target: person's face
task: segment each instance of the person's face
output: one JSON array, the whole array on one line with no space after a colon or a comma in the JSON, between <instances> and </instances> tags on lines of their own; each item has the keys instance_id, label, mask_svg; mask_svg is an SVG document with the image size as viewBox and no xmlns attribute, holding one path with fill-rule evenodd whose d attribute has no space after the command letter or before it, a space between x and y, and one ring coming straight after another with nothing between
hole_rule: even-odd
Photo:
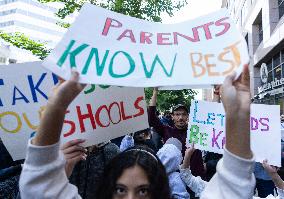
<instances>
[{"instance_id":1,"label":"person's face","mask_svg":"<svg viewBox=\"0 0 284 199\"><path fill-rule=\"evenodd\" d=\"M150 183L149 182L146 174L144 170L139 166L135 166L124 170L122 174L117 181L115 190L113 194L113 199L149 199L151 198L149 190Z\"/></svg>"},{"instance_id":2,"label":"person's face","mask_svg":"<svg viewBox=\"0 0 284 199\"><path fill-rule=\"evenodd\" d=\"M176 127L179 129L183 129L187 127L188 119L188 114L184 109L180 108L180 109L175 110L172 115L172 118Z\"/></svg>"}]
</instances>

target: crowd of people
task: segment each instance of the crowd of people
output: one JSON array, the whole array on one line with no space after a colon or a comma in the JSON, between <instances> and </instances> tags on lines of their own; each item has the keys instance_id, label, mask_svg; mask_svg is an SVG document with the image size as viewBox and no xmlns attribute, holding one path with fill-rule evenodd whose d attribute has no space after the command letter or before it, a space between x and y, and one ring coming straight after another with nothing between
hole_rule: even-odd
<instances>
[{"instance_id":1,"label":"crowd of people","mask_svg":"<svg viewBox=\"0 0 284 199\"><path fill-rule=\"evenodd\" d=\"M148 108L148 120L151 128L145 129L126 136L118 143L110 141L85 148L81 146L85 141L80 139L70 141L61 146L60 139L65 113L68 106L84 88L85 85L78 83L79 73L73 72L70 80L60 82L53 90L41 119L37 133L28 142L27 154L24 161L13 162L2 142L0 142L0 198L15 198L30 199L49 198L120 199L176 199L207 198L217 199L284 198L284 183L278 172L278 168L270 165L266 160L261 164L255 164L253 153L250 146L250 106L251 102L250 89L250 81L248 65L245 65L242 73L237 79L235 74L228 75L223 84L214 88L214 101L222 101L226 115L226 144L223 155L201 151L195 148L193 143L186 146L187 129L189 113L188 107L178 104L160 118L158 116L156 107L158 90L154 89Z\"/></svg>"}]
</instances>

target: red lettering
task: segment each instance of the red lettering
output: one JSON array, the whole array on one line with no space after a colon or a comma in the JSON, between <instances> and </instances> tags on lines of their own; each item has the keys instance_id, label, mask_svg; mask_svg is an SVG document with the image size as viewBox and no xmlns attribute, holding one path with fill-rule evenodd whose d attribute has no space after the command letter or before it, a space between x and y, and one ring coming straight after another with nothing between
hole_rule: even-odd
<instances>
[{"instance_id":1,"label":"red lettering","mask_svg":"<svg viewBox=\"0 0 284 199\"><path fill-rule=\"evenodd\" d=\"M134 115L133 116L133 117L137 117L143 115L145 111L144 110L139 104L139 103L145 99L143 98L145 97L141 96L137 98L134 103L134 107L138 110L140 111L136 114Z\"/></svg>"},{"instance_id":2,"label":"red lettering","mask_svg":"<svg viewBox=\"0 0 284 199\"><path fill-rule=\"evenodd\" d=\"M197 29L198 28L194 28L192 29L194 38L188 37L190 36L184 35L182 34L177 32L173 32L174 41L174 45L175 43L177 46L178 42L178 36L180 36L192 42L195 42L200 41L199 35Z\"/></svg>"},{"instance_id":3,"label":"red lettering","mask_svg":"<svg viewBox=\"0 0 284 199\"><path fill-rule=\"evenodd\" d=\"M114 124L118 124L121 120L120 108L118 103L116 102L112 102L114 103L111 103L109 107L108 114L109 118L113 125ZM114 105L116 105L118 109L119 115L119 121L115 122L113 122L111 115L111 110Z\"/></svg>"},{"instance_id":4,"label":"red lettering","mask_svg":"<svg viewBox=\"0 0 284 199\"><path fill-rule=\"evenodd\" d=\"M88 113L86 114L82 114L81 111L80 106L76 106L77 113L79 121L81 133L86 131L85 129L84 120L88 118L90 119L92 126L93 129L96 129L96 125L94 116L92 112L92 109L90 104L85 105L87 106Z\"/></svg>"},{"instance_id":5,"label":"red lettering","mask_svg":"<svg viewBox=\"0 0 284 199\"><path fill-rule=\"evenodd\" d=\"M124 107L124 103L122 102L120 102L121 112L122 121L123 120L127 120L131 118L133 117L131 115L127 116L126 116Z\"/></svg>"},{"instance_id":6,"label":"red lettering","mask_svg":"<svg viewBox=\"0 0 284 199\"><path fill-rule=\"evenodd\" d=\"M215 24L212 22L208 22L210 23L207 23L203 25L196 27L199 28L203 28L204 32L205 30L205 35L207 40L212 39L212 36L210 31L209 26Z\"/></svg>"},{"instance_id":7,"label":"red lettering","mask_svg":"<svg viewBox=\"0 0 284 199\"><path fill-rule=\"evenodd\" d=\"M164 41L169 41L169 38L168 37L164 37L164 36L171 35L171 33L157 33L157 44L160 45L172 45L172 43L167 43Z\"/></svg>"},{"instance_id":8,"label":"red lettering","mask_svg":"<svg viewBox=\"0 0 284 199\"><path fill-rule=\"evenodd\" d=\"M107 36L109 31L110 27L114 27L117 28L122 27L122 23L116 20L111 18L107 18L105 22L104 28L102 32L102 35ZM116 22L116 24L111 23L113 22Z\"/></svg>"},{"instance_id":9,"label":"red lettering","mask_svg":"<svg viewBox=\"0 0 284 199\"><path fill-rule=\"evenodd\" d=\"M225 17L225 18L220 19L217 21L215 23L216 26L224 26L224 29L220 32L215 35L216 37L219 36L223 35L224 34L229 30L231 25L230 24L229 22L222 22L229 19L229 17Z\"/></svg>"},{"instance_id":10,"label":"red lettering","mask_svg":"<svg viewBox=\"0 0 284 199\"><path fill-rule=\"evenodd\" d=\"M126 29L118 38L117 40L119 41L123 38L126 37L130 38L131 42L136 43L136 41L133 33L132 30L128 29Z\"/></svg>"},{"instance_id":11,"label":"red lettering","mask_svg":"<svg viewBox=\"0 0 284 199\"><path fill-rule=\"evenodd\" d=\"M148 32L141 32L140 35L140 43L145 44L145 42L148 44L152 44L152 42L150 38L151 36L152 38L153 34Z\"/></svg>"},{"instance_id":12,"label":"red lettering","mask_svg":"<svg viewBox=\"0 0 284 199\"><path fill-rule=\"evenodd\" d=\"M110 124L110 120L109 123L107 125L103 125L100 120L100 114L103 109L105 109L108 113L108 109L106 105L101 105L103 106L100 106L96 112L95 117L97 124L101 127L108 127Z\"/></svg>"},{"instance_id":13,"label":"red lettering","mask_svg":"<svg viewBox=\"0 0 284 199\"><path fill-rule=\"evenodd\" d=\"M74 122L70 120L66 120L66 118L63 123L66 124L70 124L71 127L69 131L63 134L64 137L67 137L73 134L76 130L76 126ZM71 113L70 112L68 109L65 114Z\"/></svg>"}]
</instances>

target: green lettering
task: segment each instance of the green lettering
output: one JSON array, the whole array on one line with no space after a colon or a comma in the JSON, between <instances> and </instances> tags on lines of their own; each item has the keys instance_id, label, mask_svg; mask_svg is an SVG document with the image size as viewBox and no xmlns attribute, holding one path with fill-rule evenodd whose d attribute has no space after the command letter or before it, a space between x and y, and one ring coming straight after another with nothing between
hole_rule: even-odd
<instances>
[{"instance_id":1,"label":"green lettering","mask_svg":"<svg viewBox=\"0 0 284 199\"><path fill-rule=\"evenodd\" d=\"M173 72L174 67L177 55L176 53L172 64L172 65L171 69L169 73L168 72L158 56L159 55L156 55L153 62L152 63L150 71L148 71L146 65L143 54L141 51L139 54L142 62L145 74L147 78L151 78L155 67L157 62L158 62L167 76L167 77L171 77Z\"/></svg>"},{"instance_id":2,"label":"green lettering","mask_svg":"<svg viewBox=\"0 0 284 199\"><path fill-rule=\"evenodd\" d=\"M123 51L117 51L112 57L110 62L109 69L109 73L112 77L117 78L121 78L126 76L130 74L134 71L135 67L135 63L131 56L127 53ZM119 54L120 53L121 53L128 59L130 68L129 67L129 71L125 74L114 74L113 67L114 58Z\"/></svg>"},{"instance_id":3,"label":"green lettering","mask_svg":"<svg viewBox=\"0 0 284 199\"><path fill-rule=\"evenodd\" d=\"M92 48L88 58L82 71L82 74L85 75L87 73L89 66L94 54L95 54L95 64L96 62L97 75L100 76L102 75L105 65L109 52L109 50L106 50L106 51L104 55L102 63L100 64L98 52L97 48Z\"/></svg>"},{"instance_id":4,"label":"green lettering","mask_svg":"<svg viewBox=\"0 0 284 199\"><path fill-rule=\"evenodd\" d=\"M206 133L200 133L200 145L202 146L206 146L208 145L203 142L206 141L207 141L208 134Z\"/></svg>"},{"instance_id":5,"label":"green lettering","mask_svg":"<svg viewBox=\"0 0 284 199\"><path fill-rule=\"evenodd\" d=\"M198 137L199 131L199 127L196 125L192 125L190 129L190 138L189 142L192 143L193 142L194 143L198 143L199 138Z\"/></svg>"},{"instance_id":6,"label":"green lettering","mask_svg":"<svg viewBox=\"0 0 284 199\"><path fill-rule=\"evenodd\" d=\"M88 94L94 92L96 88L96 85L95 84L91 84L91 88L87 90L84 91L84 94ZM109 88L111 86L107 85L99 85L100 88L105 89Z\"/></svg>"},{"instance_id":7,"label":"green lettering","mask_svg":"<svg viewBox=\"0 0 284 199\"><path fill-rule=\"evenodd\" d=\"M105 89L109 88L111 86L109 85L99 85L100 88Z\"/></svg>"},{"instance_id":8,"label":"green lettering","mask_svg":"<svg viewBox=\"0 0 284 199\"><path fill-rule=\"evenodd\" d=\"M94 90L95 92L96 85L94 84L89 85L91 86L91 88L87 90L84 91L84 94L88 94L93 92Z\"/></svg>"},{"instance_id":9,"label":"green lettering","mask_svg":"<svg viewBox=\"0 0 284 199\"><path fill-rule=\"evenodd\" d=\"M71 51L71 49L75 43L75 40L71 40L68 46L58 61L57 64L59 67L63 67L62 66L66 60L68 55L70 55L70 57L69 58L71 67L77 67L75 57L77 55L82 51L90 45L86 44L83 44L75 49L76 50Z\"/></svg>"}]
</instances>

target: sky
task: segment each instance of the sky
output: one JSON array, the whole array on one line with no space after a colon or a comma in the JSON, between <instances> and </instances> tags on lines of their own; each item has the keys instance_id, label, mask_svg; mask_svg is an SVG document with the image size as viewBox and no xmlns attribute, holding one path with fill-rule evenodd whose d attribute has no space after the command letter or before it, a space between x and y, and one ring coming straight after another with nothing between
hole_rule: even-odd
<instances>
[{"instance_id":1,"label":"sky","mask_svg":"<svg viewBox=\"0 0 284 199\"><path fill-rule=\"evenodd\" d=\"M221 8L222 0L186 0L188 1L188 5L184 7L180 10L176 12L175 12L173 17L170 17L166 14L162 17L163 21L163 23L175 23L185 21L191 19L193 19L200 16L205 15L211 12L213 12Z\"/></svg>"},{"instance_id":2,"label":"sky","mask_svg":"<svg viewBox=\"0 0 284 199\"><path fill-rule=\"evenodd\" d=\"M221 8L222 0L188 0L188 5L176 12L175 12L173 17L169 17L167 14L163 15L162 16L163 23L169 24L181 22L196 18L200 16L208 14L217 10ZM202 99L202 93L200 89L195 89L198 93L195 99L200 100Z\"/></svg>"}]
</instances>

